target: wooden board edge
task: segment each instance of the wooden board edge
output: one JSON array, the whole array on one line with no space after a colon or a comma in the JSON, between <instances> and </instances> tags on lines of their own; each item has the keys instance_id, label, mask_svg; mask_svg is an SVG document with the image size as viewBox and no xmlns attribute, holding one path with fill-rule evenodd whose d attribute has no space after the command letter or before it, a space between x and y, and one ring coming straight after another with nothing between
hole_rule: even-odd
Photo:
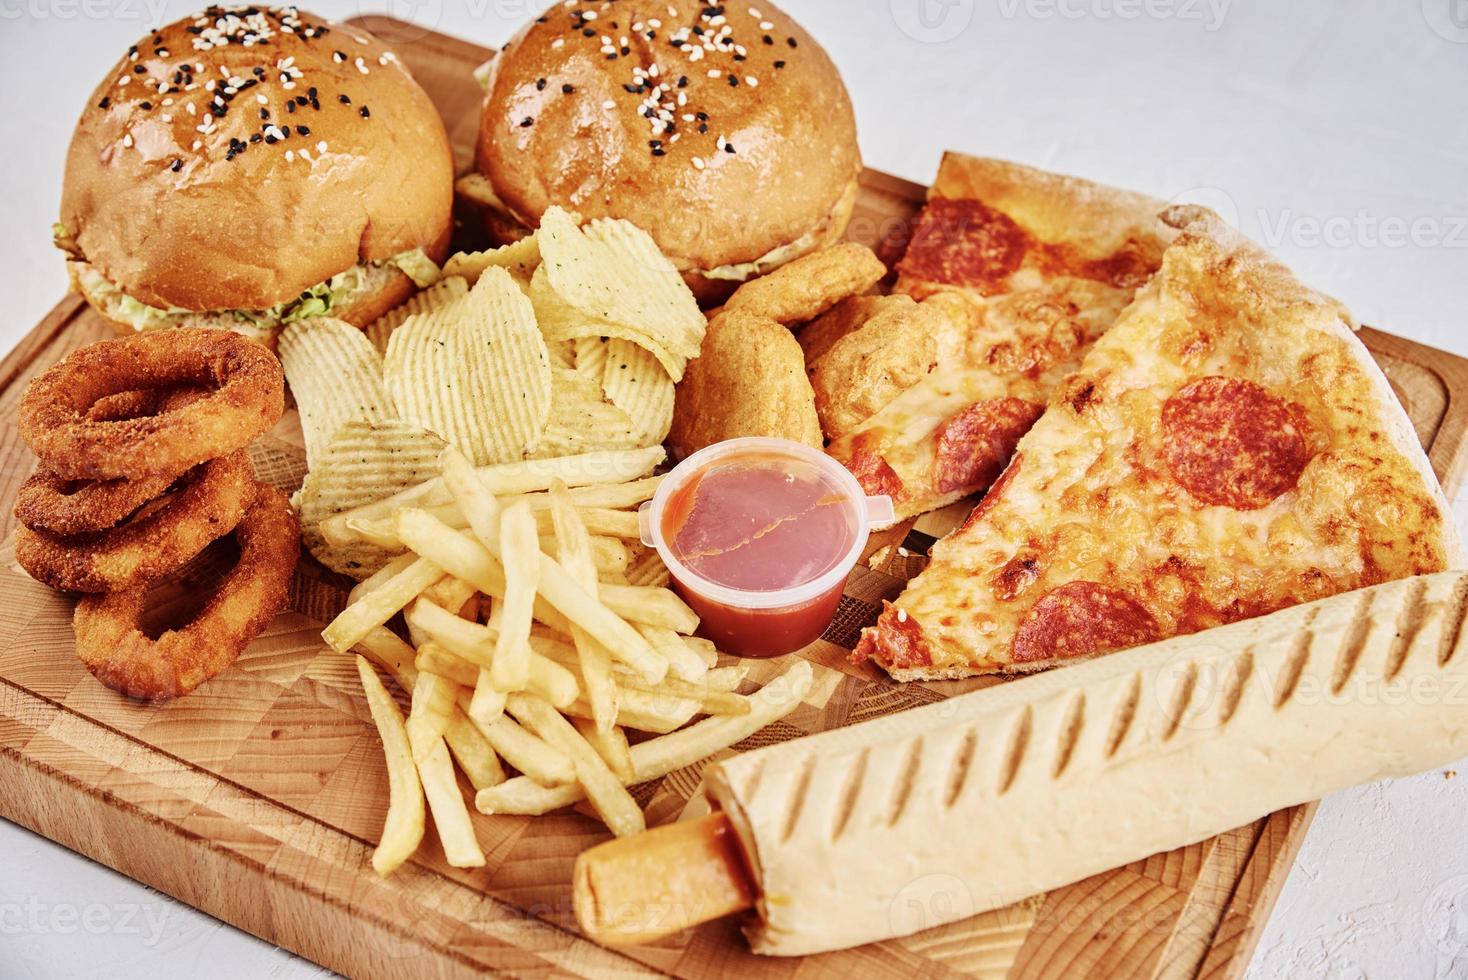
<instances>
[{"instance_id":1,"label":"wooden board edge","mask_svg":"<svg viewBox=\"0 0 1468 980\"><path fill-rule=\"evenodd\" d=\"M1274 907L1290 874L1319 806L1318 801L1278 811L1268 817L1226 908L1196 976L1200 980L1242 980L1252 960ZM1267 914L1258 914L1262 908Z\"/></svg>"},{"instance_id":2,"label":"wooden board edge","mask_svg":"<svg viewBox=\"0 0 1468 980\"><path fill-rule=\"evenodd\" d=\"M50 345L60 332L66 328L85 307L85 301L77 294L68 292L36 326L30 330L12 350L0 362L0 394L7 392L16 381Z\"/></svg>"},{"instance_id":3,"label":"wooden board edge","mask_svg":"<svg viewBox=\"0 0 1468 980\"><path fill-rule=\"evenodd\" d=\"M1446 492L1450 498L1462 489L1468 478L1468 359L1392 334L1386 333L1371 327L1363 327L1359 334L1361 341L1371 350L1411 363L1435 376L1442 385L1448 403L1428 454Z\"/></svg>"},{"instance_id":4,"label":"wooden board edge","mask_svg":"<svg viewBox=\"0 0 1468 980\"><path fill-rule=\"evenodd\" d=\"M420 886L408 895L370 871L371 845L291 809L291 815L312 824L310 837L316 848L312 875L282 875L240 849L179 826L177 814L160 813L119 790L94 786L86 773L37 760L11 744L7 729L29 731L43 737L45 721L66 713L71 724L127 740L135 752L154 758L153 773L181 767L231 793L247 793L259 806L289 810L267 799L0 679L0 816L225 923L343 975L365 979L460 980L500 971L544 977L622 976L663 977L659 971L427 869L414 867ZM447 918L415 897L437 887L469 892L512 939ZM270 888L257 904L238 901L250 878L269 880ZM100 799L115 825L107 829L76 817L95 810ZM479 955L435 943L424 923L443 920L438 932ZM148 855L146 860L125 860L108 843L116 838L129 840L128 855ZM257 833L252 826L236 823L243 841ZM391 951L371 962L367 951ZM351 881L351 893L337 891L345 879Z\"/></svg>"}]
</instances>

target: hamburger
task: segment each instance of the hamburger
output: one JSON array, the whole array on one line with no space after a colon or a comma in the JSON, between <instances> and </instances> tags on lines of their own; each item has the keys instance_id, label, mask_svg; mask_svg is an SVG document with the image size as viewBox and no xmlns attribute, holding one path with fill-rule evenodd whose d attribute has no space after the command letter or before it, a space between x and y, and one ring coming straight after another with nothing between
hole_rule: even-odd
<instances>
[{"instance_id":1,"label":"hamburger","mask_svg":"<svg viewBox=\"0 0 1468 980\"><path fill-rule=\"evenodd\" d=\"M151 33L130 48L92 94L69 146L55 243L67 253L71 282L97 312L124 332L178 326L232 329L268 343L283 324L325 314L363 326L437 278L451 232L453 166L447 135L435 108L392 51L359 28L331 23L292 8L214 7Z\"/></svg>"},{"instance_id":2,"label":"hamburger","mask_svg":"<svg viewBox=\"0 0 1468 980\"><path fill-rule=\"evenodd\" d=\"M556 204L587 218L623 218L647 230L705 304L722 301L738 284L840 239L851 217L861 165L852 105L840 75L825 51L790 18L767 3L712 5L684 0L575 0L554 5L512 39L484 71L485 98L476 150L476 172L458 183L461 195L479 205L486 230L498 245L527 235L547 208Z\"/></svg>"}]
</instances>

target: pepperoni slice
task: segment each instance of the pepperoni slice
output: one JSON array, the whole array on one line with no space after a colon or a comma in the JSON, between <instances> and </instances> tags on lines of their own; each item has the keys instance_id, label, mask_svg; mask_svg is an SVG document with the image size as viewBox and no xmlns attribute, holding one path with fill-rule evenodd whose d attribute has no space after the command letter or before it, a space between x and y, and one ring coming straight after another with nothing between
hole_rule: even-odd
<instances>
[{"instance_id":1,"label":"pepperoni slice","mask_svg":"<svg viewBox=\"0 0 1468 980\"><path fill-rule=\"evenodd\" d=\"M1037 603L1020 625L1013 644L1013 660L1019 664L1090 656L1139 646L1158 639L1160 631L1151 613L1123 591L1093 582L1076 581L1050 592Z\"/></svg>"},{"instance_id":2,"label":"pepperoni slice","mask_svg":"<svg viewBox=\"0 0 1468 980\"><path fill-rule=\"evenodd\" d=\"M1175 481L1204 504L1244 510L1260 509L1294 488L1311 457L1302 410L1249 380L1214 376L1196 380L1171 397L1161 413L1166 457Z\"/></svg>"},{"instance_id":3,"label":"pepperoni slice","mask_svg":"<svg viewBox=\"0 0 1468 980\"><path fill-rule=\"evenodd\" d=\"M876 625L863 631L861 638L850 659L854 663L860 663L869 658L890 668L903 669L932 665L931 654L918 622L887 602Z\"/></svg>"},{"instance_id":4,"label":"pepperoni slice","mask_svg":"<svg viewBox=\"0 0 1468 980\"><path fill-rule=\"evenodd\" d=\"M1004 281L1020 266L1030 242L1030 236L1008 216L976 200L935 198L928 203L919 219L906 254L898 266L899 273L917 279L974 288L985 296L1002 291Z\"/></svg>"},{"instance_id":5,"label":"pepperoni slice","mask_svg":"<svg viewBox=\"0 0 1468 980\"><path fill-rule=\"evenodd\" d=\"M887 495L896 499L904 487L900 478L886 460L858 440L854 446L851 458L843 463L856 478L868 495Z\"/></svg>"},{"instance_id":6,"label":"pepperoni slice","mask_svg":"<svg viewBox=\"0 0 1468 980\"><path fill-rule=\"evenodd\" d=\"M981 520L1002 498L1004 492L1020 470L1023 462L1023 454L1017 454L999 479L989 490L983 499L973 510L960 528L959 533L966 531Z\"/></svg>"},{"instance_id":7,"label":"pepperoni slice","mask_svg":"<svg viewBox=\"0 0 1468 980\"><path fill-rule=\"evenodd\" d=\"M1019 441L1033 426L1043 412L1043 407L1020 399L1007 398L976 403L956 413L940 425L937 431L937 448L933 474L935 487L940 494L966 488L976 489L991 484L998 477L1012 456Z\"/></svg>"}]
</instances>

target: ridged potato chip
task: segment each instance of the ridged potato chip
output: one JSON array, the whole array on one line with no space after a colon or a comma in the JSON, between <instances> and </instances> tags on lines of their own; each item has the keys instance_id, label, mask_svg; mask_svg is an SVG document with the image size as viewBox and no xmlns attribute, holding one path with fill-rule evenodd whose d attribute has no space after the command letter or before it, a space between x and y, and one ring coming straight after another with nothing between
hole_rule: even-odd
<instances>
[{"instance_id":1,"label":"ridged potato chip","mask_svg":"<svg viewBox=\"0 0 1468 980\"><path fill-rule=\"evenodd\" d=\"M607 341L601 386L608 400L627 414L644 445L659 444L666 438L672 423L675 395L675 383L658 360L647 350L627 340L614 338Z\"/></svg>"},{"instance_id":2,"label":"ridged potato chip","mask_svg":"<svg viewBox=\"0 0 1468 980\"><path fill-rule=\"evenodd\" d=\"M536 234L531 234L517 242L496 249L467 253L456 253L447 260L444 267L444 276L463 276L472 286L486 269L492 267L502 267L516 278L528 281L541 262L540 246Z\"/></svg>"},{"instance_id":3,"label":"ridged potato chip","mask_svg":"<svg viewBox=\"0 0 1468 980\"><path fill-rule=\"evenodd\" d=\"M489 266L466 297L448 306L407 319L391 336L385 362L387 385L402 417L435 432L480 465L519 459L539 445L551 406L551 364L546 342L537 326L535 310L504 268Z\"/></svg>"},{"instance_id":4,"label":"ridged potato chip","mask_svg":"<svg viewBox=\"0 0 1468 980\"><path fill-rule=\"evenodd\" d=\"M631 558L624 572L628 585L664 588L669 586L671 579L670 573L656 550L639 544L629 546Z\"/></svg>"},{"instance_id":5,"label":"ridged potato chip","mask_svg":"<svg viewBox=\"0 0 1468 980\"><path fill-rule=\"evenodd\" d=\"M385 355L389 337L408 317L432 311L464 297L468 292L469 284L462 276L447 276L431 287L417 293L366 327L364 332L380 354Z\"/></svg>"},{"instance_id":6,"label":"ridged potato chip","mask_svg":"<svg viewBox=\"0 0 1468 980\"><path fill-rule=\"evenodd\" d=\"M601 337L581 337L572 342L575 350L574 366L578 373L600 380L604 371L607 354L607 340Z\"/></svg>"},{"instance_id":7,"label":"ridged potato chip","mask_svg":"<svg viewBox=\"0 0 1468 980\"><path fill-rule=\"evenodd\" d=\"M576 368L576 351L573 341L557 341L555 342L548 342L547 346L552 366L556 368L562 368L571 370Z\"/></svg>"},{"instance_id":8,"label":"ridged potato chip","mask_svg":"<svg viewBox=\"0 0 1468 980\"><path fill-rule=\"evenodd\" d=\"M304 439L308 468L314 468L328 443L346 422L383 422L398 414L383 380L382 356L358 327L326 316L293 322L279 338L278 353L298 408Z\"/></svg>"},{"instance_id":9,"label":"ridged potato chip","mask_svg":"<svg viewBox=\"0 0 1468 980\"><path fill-rule=\"evenodd\" d=\"M565 340L580 341L588 339L603 340L614 336L638 344L651 351L671 376L686 367L686 360L668 351L647 338L644 333L626 326L586 315L569 304L556 292L551 284L546 265L542 264L532 279L529 295L534 307L539 325L549 344Z\"/></svg>"},{"instance_id":10,"label":"ridged potato chip","mask_svg":"<svg viewBox=\"0 0 1468 980\"><path fill-rule=\"evenodd\" d=\"M626 412L605 401L600 383L573 370L555 369L553 374L552 407L544 435L536 455L543 457L570 456L593 450L639 448L646 445Z\"/></svg>"},{"instance_id":11,"label":"ridged potato chip","mask_svg":"<svg viewBox=\"0 0 1468 980\"><path fill-rule=\"evenodd\" d=\"M322 565L361 581L386 564L394 555L378 546L360 542L344 546L329 545L319 532L320 523L335 514L382 499L431 478L438 474L438 458L445 446L443 440L420 427L406 422L396 420L372 423L352 420L341 427L325 448L316 464L311 469L296 499L301 518L303 542Z\"/></svg>"},{"instance_id":12,"label":"ridged potato chip","mask_svg":"<svg viewBox=\"0 0 1468 980\"><path fill-rule=\"evenodd\" d=\"M697 357L707 323L693 295L670 260L663 255L648 234L628 221L601 219L579 229L574 215L554 206L543 214L539 234L543 268L556 295L584 316L622 327L633 335L604 330L604 336L623 336L670 357L658 356L675 380L681 378L685 361Z\"/></svg>"}]
</instances>

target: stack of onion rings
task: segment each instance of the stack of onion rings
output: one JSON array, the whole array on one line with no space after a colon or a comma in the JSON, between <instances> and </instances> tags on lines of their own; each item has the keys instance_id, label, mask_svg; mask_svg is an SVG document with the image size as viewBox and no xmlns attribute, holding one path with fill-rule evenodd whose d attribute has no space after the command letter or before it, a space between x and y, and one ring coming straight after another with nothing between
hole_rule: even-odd
<instances>
[{"instance_id":1,"label":"stack of onion rings","mask_svg":"<svg viewBox=\"0 0 1468 980\"><path fill-rule=\"evenodd\" d=\"M178 491L156 509L129 522L97 533L66 537L21 526L15 534L16 560L35 578L57 590L96 593L126 589L164 576L183 566L206 547L238 524L254 495L256 486L246 451L240 450L202 465L185 477Z\"/></svg>"},{"instance_id":2,"label":"stack of onion rings","mask_svg":"<svg viewBox=\"0 0 1468 980\"><path fill-rule=\"evenodd\" d=\"M242 448L269 429L284 411L284 379L280 364L268 350L227 331L182 330L147 332L100 342L75 351L32 381L19 407L18 424L21 435L50 470L66 479L111 479L172 470L176 473ZM138 418L103 420L88 416L98 400L121 393L190 385L208 389L208 393L186 407Z\"/></svg>"},{"instance_id":3,"label":"stack of onion rings","mask_svg":"<svg viewBox=\"0 0 1468 980\"><path fill-rule=\"evenodd\" d=\"M139 624L146 605L147 587L137 587L104 595L84 597L78 605L73 623L78 652L85 665L101 682L128 696L156 701L185 695L232 664L244 648L285 605L289 582L299 554L299 525L286 496L272 487L260 485L249 509L234 531L242 552L238 562L191 623L150 640Z\"/></svg>"},{"instance_id":4,"label":"stack of onion rings","mask_svg":"<svg viewBox=\"0 0 1468 980\"><path fill-rule=\"evenodd\" d=\"M146 333L102 342L77 350L32 381L21 401L17 426L43 465L23 486L17 500L16 559L34 578L57 589L85 593L74 622L80 654L97 678L127 695L157 701L185 694L229 665L280 609L299 553L299 529L289 503L279 491L256 483L245 447L282 416L284 399L283 371L271 353L237 335L217 331L179 330ZM209 544L234 532L244 550L238 565L194 622L153 642L137 627L153 582L182 568Z\"/></svg>"}]
</instances>

